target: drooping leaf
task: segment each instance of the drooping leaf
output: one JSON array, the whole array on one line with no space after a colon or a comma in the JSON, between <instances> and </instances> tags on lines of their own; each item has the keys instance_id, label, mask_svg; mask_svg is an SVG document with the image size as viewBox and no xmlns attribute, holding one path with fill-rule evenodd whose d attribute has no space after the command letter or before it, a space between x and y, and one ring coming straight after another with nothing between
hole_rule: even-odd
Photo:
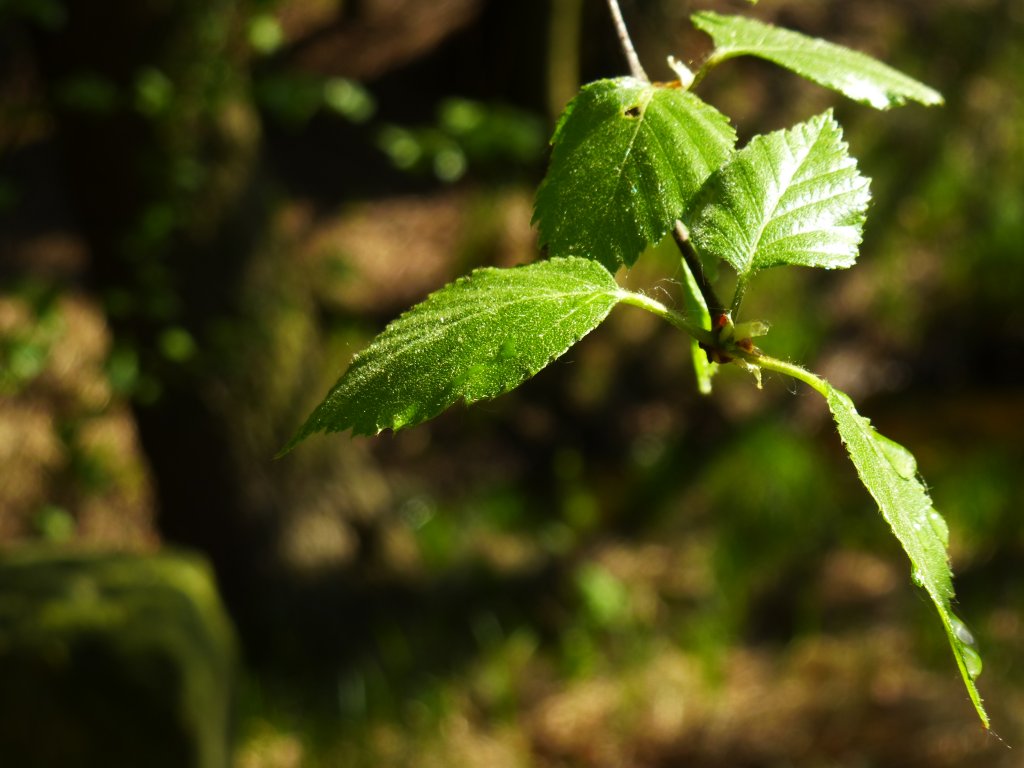
<instances>
[{"instance_id":1,"label":"drooping leaf","mask_svg":"<svg viewBox=\"0 0 1024 768\"><path fill-rule=\"evenodd\" d=\"M947 557L948 531L945 521L934 508L926 490L916 476L916 461L907 449L877 432L867 419L858 414L851 400L845 393L828 386L826 398L840 434L861 480L878 505L883 516L910 559L914 581L926 591L933 602L943 623L968 692L985 727L990 724L974 680L981 672L981 659L973 645L973 638L962 622L953 614L951 604L954 594L951 572Z\"/></svg>"},{"instance_id":2,"label":"drooping leaf","mask_svg":"<svg viewBox=\"0 0 1024 768\"><path fill-rule=\"evenodd\" d=\"M461 399L468 403L498 396L531 377L598 325L619 300L619 288L608 271L592 260L565 257L511 269L481 268L437 291L394 321L359 355L283 451L314 433L352 430L354 434L370 434L411 426L432 418Z\"/></svg>"},{"instance_id":3,"label":"drooping leaf","mask_svg":"<svg viewBox=\"0 0 1024 768\"><path fill-rule=\"evenodd\" d=\"M855 161L848 154L840 128L829 111L789 129L755 137L710 178L690 211L691 236L703 253L726 260L743 279L762 268L786 264L829 268L850 267L856 258L869 197L869 180L859 174Z\"/></svg>"},{"instance_id":4,"label":"drooping leaf","mask_svg":"<svg viewBox=\"0 0 1024 768\"><path fill-rule=\"evenodd\" d=\"M563 113L552 140L553 148L549 170L537 193L534 216L542 245L547 245L551 256L579 256L597 260L613 272L621 265L631 266L648 244L656 243L668 232L708 176L730 155L736 136L726 117L687 91L656 86L633 78L596 81L584 87Z\"/></svg>"},{"instance_id":5,"label":"drooping leaf","mask_svg":"<svg viewBox=\"0 0 1024 768\"><path fill-rule=\"evenodd\" d=\"M715 63L743 55L755 56L775 63L823 86L839 92L851 99L879 109L886 109L913 101L926 105L943 104L941 93L867 55L839 45L740 16L722 15L705 10L691 16L694 25L712 37L716 48L708 62Z\"/></svg>"}]
</instances>

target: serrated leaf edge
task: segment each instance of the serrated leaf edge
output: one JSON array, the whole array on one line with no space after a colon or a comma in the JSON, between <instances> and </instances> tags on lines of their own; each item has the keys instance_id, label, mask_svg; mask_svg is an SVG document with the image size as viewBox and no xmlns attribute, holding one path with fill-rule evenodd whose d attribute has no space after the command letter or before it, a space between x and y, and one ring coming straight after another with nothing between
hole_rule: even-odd
<instances>
[{"instance_id":1,"label":"serrated leaf edge","mask_svg":"<svg viewBox=\"0 0 1024 768\"><path fill-rule=\"evenodd\" d=\"M691 15L693 25L713 38L717 45L707 63L716 64L729 59L747 55L768 61L820 86L841 94L854 101L882 110L904 105L910 100L928 107L945 104L941 93L915 78L868 54L836 43L745 16L722 14L711 11L700 11ZM789 54L794 53L794 48L789 46L759 46L759 50L746 50L744 46L731 46L727 43L721 45L715 33L717 25L734 20L761 29L767 34L780 33L802 43L799 53L827 58L839 51L861 62L868 68L877 68L889 78L903 84L904 90L894 91L875 82L871 87L887 94L883 102L866 95L856 96L853 83L857 78L857 72L847 71L846 75L854 79L845 84L846 90L833 83L825 82L814 74L800 71L768 54L774 53ZM920 96L911 94L911 90L920 92Z\"/></svg>"},{"instance_id":2,"label":"serrated leaf edge","mask_svg":"<svg viewBox=\"0 0 1024 768\"><path fill-rule=\"evenodd\" d=\"M624 294L604 268L593 260L574 256L562 257L511 268L482 267L432 292L422 301L405 311L386 326L365 348L353 355L349 365L295 434L278 453L278 457L285 455L305 439L319 432L331 433L352 430L353 435L378 435L388 429L395 431L425 422L460 402L471 404L504 394L538 373L556 359L563 355L605 319ZM558 324L563 323L592 302L602 298L616 298L593 326L563 348L552 353L536 368L528 368L519 382L494 393L473 398L459 397L436 410L427 410L416 419L400 423L394 418L385 423L375 423L373 431L357 427L353 417L326 424L326 413L332 410L332 403L342 390L343 385L351 383L350 376L359 376L360 364L374 344L414 315L424 311L443 294L482 276L508 272L559 262L570 263L574 262L585 263L587 268L601 269L608 277L608 288L604 291L594 291L584 304L573 309L571 313L559 319ZM492 310L482 307L478 312L463 317L434 332L430 339L417 339L411 343L417 347L437 338L437 334L449 332L455 324L474 319ZM550 293L543 300L557 301L559 297L578 296L583 292L567 292L563 294ZM521 301L539 300L535 295L522 297ZM514 306L510 303L502 306Z\"/></svg>"},{"instance_id":3,"label":"serrated leaf edge","mask_svg":"<svg viewBox=\"0 0 1024 768\"><path fill-rule=\"evenodd\" d=\"M793 167L784 185L776 178L775 199L767 202L771 209L759 223L755 233L744 242L746 257L744 264L733 263L725 254L708 253L729 263L744 280L769 267L788 265L830 269L847 268L855 264L862 239L867 205L870 199L870 179L859 172L856 160L850 156L841 125L834 119L833 110L829 109L820 114L794 126L754 137L707 179L703 195L698 195L688 214L695 238L700 240L700 213L703 209L716 207L735 222L737 229L750 234L746 226L719 199L708 197L716 184L729 173L732 165L753 164L752 157L756 151L770 154L772 141L780 139L787 150L794 155L792 137L813 128L816 132L811 143L802 147L803 155ZM819 253L840 257L834 260L809 263L780 259L759 263L757 258L768 227L806 207L822 204L847 195L857 195L853 209L829 229L855 227L855 237L833 241L838 247L834 250L818 249L800 249L800 253ZM830 167L827 172L799 182L805 184L853 169L855 174L849 179L849 187L830 191L831 195L808 201L805 205L792 208L779 215L777 211L783 200L794 186L793 179L797 178L822 139L835 139L835 157L842 162ZM823 230L811 230L792 233L770 243L773 247L787 240L809 235Z\"/></svg>"}]
</instances>

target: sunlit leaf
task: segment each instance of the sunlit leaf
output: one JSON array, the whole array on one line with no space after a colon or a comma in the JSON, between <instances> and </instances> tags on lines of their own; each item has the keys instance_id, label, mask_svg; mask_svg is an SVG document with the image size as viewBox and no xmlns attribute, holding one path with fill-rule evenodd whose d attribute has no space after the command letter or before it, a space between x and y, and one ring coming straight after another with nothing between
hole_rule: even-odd
<instances>
[{"instance_id":1,"label":"sunlit leaf","mask_svg":"<svg viewBox=\"0 0 1024 768\"><path fill-rule=\"evenodd\" d=\"M598 325L619 300L621 291L608 271L592 260L563 257L512 269L482 268L441 289L391 323L352 364L284 450L288 450L312 433L351 430L356 434L375 434L385 429L398 430L430 419L460 400L471 403L505 393L531 377Z\"/></svg>"},{"instance_id":2,"label":"sunlit leaf","mask_svg":"<svg viewBox=\"0 0 1024 768\"><path fill-rule=\"evenodd\" d=\"M696 280L685 260L681 260L681 267L683 274L683 278L681 287L686 313L693 321L706 330L711 331L712 323L710 313ZM701 394L709 395L712 391L712 380L718 369L718 365L708 359L707 355L696 339L690 339L691 356L698 387Z\"/></svg>"},{"instance_id":3,"label":"sunlit leaf","mask_svg":"<svg viewBox=\"0 0 1024 768\"><path fill-rule=\"evenodd\" d=\"M786 264L829 268L850 267L856 258L869 197L869 180L860 175L830 111L792 128L756 137L710 178L691 211L691 236L703 253L726 260L742 278L765 267Z\"/></svg>"},{"instance_id":4,"label":"sunlit leaf","mask_svg":"<svg viewBox=\"0 0 1024 768\"><path fill-rule=\"evenodd\" d=\"M621 265L631 266L647 245L661 241L706 179L730 155L736 136L726 117L687 91L656 86L633 78L597 81L584 87L567 108L555 130L550 168L537 194L534 219L539 228L541 244L547 246L552 256L580 256L597 260L613 272Z\"/></svg>"},{"instance_id":5,"label":"sunlit leaf","mask_svg":"<svg viewBox=\"0 0 1024 768\"><path fill-rule=\"evenodd\" d=\"M836 44L739 16L728 16L706 11L693 14L692 19L695 26L713 37L715 48L709 61L715 63L743 55L754 56L773 62L823 86L839 92L851 99L879 109L886 109L912 101L927 105L943 104L941 93L867 55Z\"/></svg>"},{"instance_id":6,"label":"sunlit leaf","mask_svg":"<svg viewBox=\"0 0 1024 768\"><path fill-rule=\"evenodd\" d=\"M951 571L947 557L948 531L945 521L934 508L926 490L916 476L916 462L908 450L877 432L866 418L859 416L849 396L829 386L826 398L838 429L860 478L878 505L883 516L910 559L914 581L928 593L942 620L968 692L984 725L988 727L989 722L974 680L981 671L981 660L973 645L973 638L962 622L953 614L951 604L954 594Z\"/></svg>"}]
</instances>

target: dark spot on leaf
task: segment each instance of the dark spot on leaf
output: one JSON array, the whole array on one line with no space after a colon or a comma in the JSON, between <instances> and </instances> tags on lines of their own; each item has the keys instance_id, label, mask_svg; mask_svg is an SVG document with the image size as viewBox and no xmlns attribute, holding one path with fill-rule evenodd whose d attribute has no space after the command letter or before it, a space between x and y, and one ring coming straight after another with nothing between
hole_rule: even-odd
<instances>
[{"instance_id":1,"label":"dark spot on leaf","mask_svg":"<svg viewBox=\"0 0 1024 768\"><path fill-rule=\"evenodd\" d=\"M638 118L641 114L641 110L639 106L634 105L628 108L624 111L624 116L631 118Z\"/></svg>"}]
</instances>

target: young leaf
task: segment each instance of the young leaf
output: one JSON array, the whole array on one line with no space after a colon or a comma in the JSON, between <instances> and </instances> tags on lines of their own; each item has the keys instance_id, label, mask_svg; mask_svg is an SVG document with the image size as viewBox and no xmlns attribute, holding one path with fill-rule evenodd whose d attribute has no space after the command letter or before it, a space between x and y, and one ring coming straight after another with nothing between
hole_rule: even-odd
<instances>
[{"instance_id":1,"label":"young leaf","mask_svg":"<svg viewBox=\"0 0 1024 768\"><path fill-rule=\"evenodd\" d=\"M942 517L933 507L927 492L916 476L916 461L907 449L878 433L867 419L858 414L851 400L845 393L825 384L827 401L839 431L861 480L878 505L883 516L910 559L914 581L925 589L935 605L945 628L969 695L985 727L990 725L974 680L981 671L981 660L973 645L973 639L961 621L952 613L951 604L954 595L951 573L946 553L948 530Z\"/></svg>"},{"instance_id":2,"label":"young leaf","mask_svg":"<svg viewBox=\"0 0 1024 768\"><path fill-rule=\"evenodd\" d=\"M700 291L697 281L685 260L680 261L683 274L682 289L685 311L701 327L708 331L712 328L711 316L706 303ZM690 342L692 359L699 392L705 395L712 394L712 379L718 368L717 364L709 360L707 355L695 338L691 338Z\"/></svg>"},{"instance_id":3,"label":"young leaf","mask_svg":"<svg viewBox=\"0 0 1024 768\"><path fill-rule=\"evenodd\" d=\"M942 94L867 55L842 46L739 16L728 16L706 11L694 14L691 18L695 26L711 36L716 47L705 67L741 55L755 56L773 62L823 86L839 92L851 99L882 110L903 104L910 100L926 105L943 104Z\"/></svg>"},{"instance_id":4,"label":"young leaf","mask_svg":"<svg viewBox=\"0 0 1024 768\"><path fill-rule=\"evenodd\" d=\"M282 452L286 452L312 433L351 430L356 434L370 434L411 426L432 418L462 398L467 404L507 392L535 374L599 324L620 299L620 290L610 273L594 261L576 258L550 260L512 269L481 268L437 291L394 321L360 354Z\"/></svg>"},{"instance_id":5,"label":"young leaf","mask_svg":"<svg viewBox=\"0 0 1024 768\"><path fill-rule=\"evenodd\" d=\"M856 258L869 196L869 180L861 176L843 141L841 130L829 111L791 129L756 137L710 178L691 209L690 235L704 253L722 258L735 269L742 280L762 268L784 264L831 268L852 266Z\"/></svg>"},{"instance_id":6,"label":"young leaf","mask_svg":"<svg viewBox=\"0 0 1024 768\"><path fill-rule=\"evenodd\" d=\"M730 155L736 136L726 117L687 91L656 86L633 78L597 81L584 87L563 113L552 140L553 150L548 174L538 190L533 218L539 228L541 244L548 246L552 256L581 256L599 261L613 272L622 264L630 267L647 245L658 242L678 219L708 176Z\"/></svg>"}]
</instances>

